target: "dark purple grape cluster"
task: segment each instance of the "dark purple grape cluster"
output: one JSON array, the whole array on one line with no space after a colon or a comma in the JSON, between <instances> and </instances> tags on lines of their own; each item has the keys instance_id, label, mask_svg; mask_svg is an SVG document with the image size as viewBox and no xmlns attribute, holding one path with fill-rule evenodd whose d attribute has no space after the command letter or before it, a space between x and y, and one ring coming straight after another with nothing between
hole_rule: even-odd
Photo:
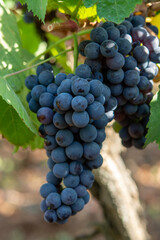
<instances>
[{"instance_id":1,"label":"dark purple grape cluster","mask_svg":"<svg viewBox=\"0 0 160 240\"><path fill-rule=\"evenodd\" d=\"M144 26L145 24L145 20L143 16L134 16L132 15L119 25L109 22L101 23L99 26L92 30L90 36L91 40L82 41L79 45L79 52L81 55L86 57L85 62L92 70L93 78L99 79L103 78L104 79L103 83L111 89L111 97L105 106L106 111L108 105L112 105L112 109L114 110L115 119L121 126L120 136L122 139L122 144L127 147L131 147L132 145L139 149L143 148L145 141L145 136L147 132L146 126L149 118L150 112L149 104L152 98L153 79L158 73L158 68L156 64L160 62L160 53L159 40L156 36L150 35ZM153 29L158 34L156 27L153 28L151 24L149 27ZM140 123L141 127L135 124ZM134 133L137 129L137 135Z\"/></svg>"},{"instance_id":2,"label":"dark purple grape cluster","mask_svg":"<svg viewBox=\"0 0 160 240\"><path fill-rule=\"evenodd\" d=\"M52 69L51 65L45 63L37 67L37 75L28 76L25 81L25 85L30 91L27 96L27 100L31 111L37 114L37 117L41 124L39 130L40 134L44 139L45 147L48 157L48 166L50 170L46 177L47 182L40 188L40 193L43 198L41 205L41 209L44 213L44 219L48 222L65 223L69 217L82 210L89 200L89 194L87 190L92 187L94 180L92 169L97 169L102 165L103 161L100 151L102 144L106 137L105 130L107 123L113 119L113 104L111 104L111 93L109 88L101 82L104 80L101 74L101 79L95 79L89 66L85 64L79 65L76 70L75 75L62 73L57 74L55 78Z\"/></svg>"}]
</instances>

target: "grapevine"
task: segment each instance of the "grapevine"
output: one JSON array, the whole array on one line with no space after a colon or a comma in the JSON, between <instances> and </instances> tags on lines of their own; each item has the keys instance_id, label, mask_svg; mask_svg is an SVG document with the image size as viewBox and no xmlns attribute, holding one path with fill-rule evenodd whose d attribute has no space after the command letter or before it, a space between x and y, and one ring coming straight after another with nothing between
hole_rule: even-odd
<instances>
[{"instance_id":1,"label":"grapevine","mask_svg":"<svg viewBox=\"0 0 160 240\"><path fill-rule=\"evenodd\" d=\"M17 117L17 121L21 121L22 135L28 131L28 141L16 139L16 147L21 146L25 147L36 144L36 139L40 139L37 133L43 138L47 157L48 172L46 176L46 181L40 188L41 201L40 208L44 215L44 220L49 223L65 224L71 217L82 211L90 199L89 191L93 186L95 179L93 170L99 169L103 163L101 152L102 147L107 135L107 125L112 126L117 130L123 146L127 148L134 147L138 149L145 149L148 133L152 135L152 131L149 127L150 123L154 118L152 107L153 101L153 87L158 78L160 58L159 33L158 28L150 23L145 15L138 12L131 13L127 18L125 13L119 16L119 10L116 5L117 13L112 17L100 11L100 3L97 2L96 15L84 21L81 11L83 8L87 12L88 8L95 9L95 4L85 1L78 1L73 10L67 2L61 1L54 1L54 8L50 10L47 0L44 0L41 12L37 12L33 3L22 4L18 1L12 10L19 19L19 10L24 15L19 25L26 24L26 28L34 25L36 34L40 34L46 45L42 52L37 48L36 54L32 49L27 53L21 50L21 45L18 28L13 35L15 41L10 48L10 44L7 40L8 32L13 32L13 27L7 31L6 38L2 43L4 47L2 66L4 70L2 90L0 89L0 100L7 105L12 116L13 112ZM18 67L12 52L13 48L21 60ZM72 56L73 64L72 70L67 64L69 52ZM6 134L6 129L2 128L1 133L10 140L10 134ZM7 15L4 3L0 3L2 11ZM50 21L57 17L59 13L59 23ZM57 37L52 34L59 25ZM153 135L153 140L159 143L159 139ZM49 20L49 25L42 24L41 20L44 22ZM21 36L23 39L23 31L19 26ZM50 12L45 18L45 11ZM49 35L49 28L54 31ZM79 43L79 37L84 38ZM12 64L7 62L7 54L9 60ZM16 79L21 80L18 85ZM24 60L22 54L26 54ZM10 142L14 143L13 137ZM13 100L11 94L15 95ZM25 89L23 87L25 81Z\"/></svg>"}]
</instances>

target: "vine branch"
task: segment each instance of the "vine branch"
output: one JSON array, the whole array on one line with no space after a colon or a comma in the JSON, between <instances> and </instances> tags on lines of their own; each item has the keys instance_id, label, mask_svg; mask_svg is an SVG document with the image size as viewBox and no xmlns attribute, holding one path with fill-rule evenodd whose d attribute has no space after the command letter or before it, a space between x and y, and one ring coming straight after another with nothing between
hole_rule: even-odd
<instances>
[{"instance_id":1,"label":"vine branch","mask_svg":"<svg viewBox=\"0 0 160 240\"><path fill-rule=\"evenodd\" d=\"M24 69L20 70L16 72L14 72L10 74L4 76L4 78L7 78L21 73L31 69L32 68L36 67L40 65L56 58L64 54L73 50L73 48L71 48L66 50L65 50L56 55L42 61L34 65L28 67Z\"/></svg>"},{"instance_id":2,"label":"vine branch","mask_svg":"<svg viewBox=\"0 0 160 240\"><path fill-rule=\"evenodd\" d=\"M32 65L34 63L42 56L49 52L50 52L51 49L64 42L73 38L75 34L77 37L83 35L90 33L92 29L86 29L88 30L83 30L77 33L72 34L67 36L52 44L43 52L33 59L28 63L28 67Z\"/></svg>"},{"instance_id":3,"label":"vine branch","mask_svg":"<svg viewBox=\"0 0 160 240\"><path fill-rule=\"evenodd\" d=\"M73 35L74 43L74 74L76 69L77 68L78 62L78 42L77 35L75 34Z\"/></svg>"}]
</instances>

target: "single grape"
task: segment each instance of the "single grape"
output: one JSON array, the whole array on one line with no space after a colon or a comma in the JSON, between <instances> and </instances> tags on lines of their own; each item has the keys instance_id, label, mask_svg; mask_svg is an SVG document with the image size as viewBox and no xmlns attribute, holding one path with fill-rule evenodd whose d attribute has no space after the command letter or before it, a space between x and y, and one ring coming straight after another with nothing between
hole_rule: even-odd
<instances>
[{"instance_id":1,"label":"single grape","mask_svg":"<svg viewBox=\"0 0 160 240\"><path fill-rule=\"evenodd\" d=\"M137 86L133 87L125 87L123 91L123 95L126 100L134 100L139 94L139 90Z\"/></svg>"},{"instance_id":2,"label":"single grape","mask_svg":"<svg viewBox=\"0 0 160 240\"><path fill-rule=\"evenodd\" d=\"M120 37L120 31L118 30L119 29L113 26L109 27L106 29L106 30L108 34L108 39L115 41Z\"/></svg>"},{"instance_id":3,"label":"single grape","mask_svg":"<svg viewBox=\"0 0 160 240\"><path fill-rule=\"evenodd\" d=\"M40 73L42 73L44 71L48 70L52 72L53 72L52 66L51 65L47 63L42 63L44 64L39 65L37 68L36 72L39 77Z\"/></svg>"},{"instance_id":4,"label":"single grape","mask_svg":"<svg viewBox=\"0 0 160 240\"><path fill-rule=\"evenodd\" d=\"M102 66L100 59L97 59L93 60L92 58L92 60L88 58L86 58L84 63L89 66L92 72L92 73L97 72L99 72L101 70Z\"/></svg>"},{"instance_id":5,"label":"single grape","mask_svg":"<svg viewBox=\"0 0 160 240\"><path fill-rule=\"evenodd\" d=\"M106 63L107 67L111 69L112 70L118 70L124 66L125 62L125 60L122 54L118 53L113 57L111 58L106 58Z\"/></svg>"},{"instance_id":6,"label":"single grape","mask_svg":"<svg viewBox=\"0 0 160 240\"><path fill-rule=\"evenodd\" d=\"M87 125L89 122L89 116L87 112L85 111L81 112L74 112L72 116L72 120L75 126L79 128L83 128L83 127L87 126ZM90 104L89 106L91 106Z\"/></svg>"},{"instance_id":7,"label":"single grape","mask_svg":"<svg viewBox=\"0 0 160 240\"><path fill-rule=\"evenodd\" d=\"M79 185L80 181L80 179L78 175L75 175L69 174L64 178L63 182L66 187L70 188L74 188Z\"/></svg>"},{"instance_id":8,"label":"single grape","mask_svg":"<svg viewBox=\"0 0 160 240\"><path fill-rule=\"evenodd\" d=\"M73 98L71 104L73 110L77 112L80 112L85 111L86 107L87 109L88 103L85 97L81 96L77 96Z\"/></svg>"},{"instance_id":9,"label":"single grape","mask_svg":"<svg viewBox=\"0 0 160 240\"><path fill-rule=\"evenodd\" d=\"M61 93L71 93L71 86L72 80L70 79L67 79L63 80L57 90L57 94L59 95Z\"/></svg>"},{"instance_id":10,"label":"single grape","mask_svg":"<svg viewBox=\"0 0 160 240\"><path fill-rule=\"evenodd\" d=\"M64 114L60 114L56 112L54 115L53 120L53 122L56 128L57 127L59 129L63 129L67 128L68 125L67 124L65 120L65 118Z\"/></svg>"},{"instance_id":11,"label":"single grape","mask_svg":"<svg viewBox=\"0 0 160 240\"><path fill-rule=\"evenodd\" d=\"M143 62L147 61L147 60L149 56L149 51L147 47L143 46L136 46L138 47L134 48L133 53L133 57L139 62Z\"/></svg>"},{"instance_id":12,"label":"single grape","mask_svg":"<svg viewBox=\"0 0 160 240\"><path fill-rule=\"evenodd\" d=\"M93 173L89 170L85 170L81 173L80 178L81 184L82 184L88 188L92 185L94 181L94 177Z\"/></svg>"},{"instance_id":13,"label":"single grape","mask_svg":"<svg viewBox=\"0 0 160 240\"><path fill-rule=\"evenodd\" d=\"M55 103L58 109L64 111L65 111L69 110L71 106L72 96L68 93L60 93L55 99Z\"/></svg>"},{"instance_id":14,"label":"single grape","mask_svg":"<svg viewBox=\"0 0 160 240\"><path fill-rule=\"evenodd\" d=\"M135 147L139 149L143 149L144 148L144 144L145 144L146 139L144 136L138 139L133 139L132 143Z\"/></svg>"},{"instance_id":15,"label":"single grape","mask_svg":"<svg viewBox=\"0 0 160 240\"><path fill-rule=\"evenodd\" d=\"M47 107L43 107L39 109L37 113L37 117L40 122L44 124L50 124L52 122L54 113L53 114L53 110Z\"/></svg>"},{"instance_id":16,"label":"single grape","mask_svg":"<svg viewBox=\"0 0 160 240\"><path fill-rule=\"evenodd\" d=\"M123 34L127 34L127 29L125 25L118 25L117 27L120 32L120 38Z\"/></svg>"},{"instance_id":17,"label":"single grape","mask_svg":"<svg viewBox=\"0 0 160 240\"><path fill-rule=\"evenodd\" d=\"M138 109L136 113L137 117L142 118L146 117L150 112L150 109L148 105L147 104L143 104L139 106L138 105Z\"/></svg>"},{"instance_id":18,"label":"single grape","mask_svg":"<svg viewBox=\"0 0 160 240\"><path fill-rule=\"evenodd\" d=\"M86 40L82 41L79 45L78 48L79 53L83 56L85 56L84 50L87 44L93 42L90 40Z\"/></svg>"},{"instance_id":19,"label":"single grape","mask_svg":"<svg viewBox=\"0 0 160 240\"><path fill-rule=\"evenodd\" d=\"M109 111L114 110L116 109L118 104L117 100L118 99L114 97L110 97L108 101L106 102L104 106L105 108L105 112Z\"/></svg>"},{"instance_id":20,"label":"single grape","mask_svg":"<svg viewBox=\"0 0 160 240\"><path fill-rule=\"evenodd\" d=\"M105 102L107 102L111 96L111 91L109 87L107 85L103 84L103 88L102 93L103 94L105 98Z\"/></svg>"},{"instance_id":21,"label":"single grape","mask_svg":"<svg viewBox=\"0 0 160 240\"><path fill-rule=\"evenodd\" d=\"M96 159L91 161L87 161L87 166L91 169L96 169L101 167L103 163L103 159L101 155L99 153L99 155Z\"/></svg>"},{"instance_id":22,"label":"single grape","mask_svg":"<svg viewBox=\"0 0 160 240\"><path fill-rule=\"evenodd\" d=\"M80 211L84 208L85 203L83 199L81 198L77 198L77 201L72 205L71 206L72 212L75 213L79 212Z\"/></svg>"},{"instance_id":23,"label":"single grape","mask_svg":"<svg viewBox=\"0 0 160 240\"><path fill-rule=\"evenodd\" d=\"M137 27L133 28L131 33L133 41L135 42L138 41L143 42L143 41L147 36L147 30L145 28L141 27Z\"/></svg>"},{"instance_id":24,"label":"single grape","mask_svg":"<svg viewBox=\"0 0 160 240\"><path fill-rule=\"evenodd\" d=\"M81 141L87 142L91 142L95 140L97 136L97 131L95 127L91 124L88 124L87 126L81 129L80 130L79 134L81 139L83 140Z\"/></svg>"},{"instance_id":25,"label":"single grape","mask_svg":"<svg viewBox=\"0 0 160 240\"><path fill-rule=\"evenodd\" d=\"M95 140L96 143L101 144L105 139L106 138L105 129L98 129L97 132L97 136Z\"/></svg>"},{"instance_id":26,"label":"single grape","mask_svg":"<svg viewBox=\"0 0 160 240\"><path fill-rule=\"evenodd\" d=\"M110 83L110 87L111 93L113 97L117 97L121 95L123 91L123 85L121 84L111 85Z\"/></svg>"},{"instance_id":27,"label":"single grape","mask_svg":"<svg viewBox=\"0 0 160 240\"><path fill-rule=\"evenodd\" d=\"M135 17L134 15L131 21L131 22L133 26L134 27L138 27L139 26L143 27L145 23L145 18L143 16L137 15Z\"/></svg>"},{"instance_id":28,"label":"single grape","mask_svg":"<svg viewBox=\"0 0 160 240\"><path fill-rule=\"evenodd\" d=\"M62 202L66 205L70 205L74 204L77 200L77 194L75 190L71 188L65 188L62 192L61 194L61 198Z\"/></svg>"},{"instance_id":29,"label":"single grape","mask_svg":"<svg viewBox=\"0 0 160 240\"><path fill-rule=\"evenodd\" d=\"M73 112L71 109L71 111L67 111L65 114L65 120L67 124L71 127L74 125L72 120L72 116Z\"/></svg>"},{"instance_id":30,"label":"single grape","mask_svg":"<svg viewBox=\"0 0 160 240\"><path fill-rule=\"evenodd\" d=\"M32 98L31 98L29 102L29 108L32 112L37 113L37 112L41 107L39 103Z\"/></svg>"},{"instance_id":31,"label":"single grape","mask_svg":"<svg viewBox=\"0 0 160 240\"><path fill-rule=\"evenodd\" d=\"M44 139L45 148L47 151L51 151L57 147L57 144L54 136L49 136L47 135Z\"/></svg>"},{"instance_id":32,"label":"single grape","mask_svg":"<svg viewBox=\"0 0 160 240\"><path fill-rule=\"evenodd\" d=\"M58 145L62 147L66 147L68 146L73 142L74 138L74 137L71 131L67 129L63 129L65 130L59 130L56 135L56 140Z\"/></svg>"},{"instance_id":33,"label":"single grape","mask_svg":"<svg viewBox=\"0 0 160 240\"><path fill-rule=\"evenodd\" d=\"M39 76L38 75L38 79L40 83L41 84L47 86L53 82L54 81L54 77L53 73L49 70L47 70L42 72L41 72Z\"/></svg>"},{"instance_id":34,"label":"single grape","mask_svg":"<svg viewBox=\"0 0 160 240\"><path fill-rule=\"evenodd\" d=\"M98 43L92 42L88 44L87 44L84 50L85 56L90 59L92 60L93 58L93 60L99 58L100 54L100 45ZM83 79L85 75L84 74L83 72Z\"/></svg>"},{"instance_id":35,"label":"single grape","mask_svg":"<svg viewBox=\"0 0 160 240\"><path fill-rule=\"evenodd\" d=\"M67 219L71 216L72 212L71 208L68 206L63 205L61 206L57 209L57 215L59 218L59 219L63 220Z\"/></svg>"},{"instance_id":36,"label":"single grape","mask_svg":"<svg viewBox=\"0 0 160 240\"><path fill-rule=\"evenodd\" d=\"M104 28L102 27L97 27L95 28L91 31L90 36L91 40L99 44L100 44L104 41L108 39L108 35Z\"/></svg>"},{"instance_id":37,"label":"single grape","mask_svg":"<svg viewBox=\"0 0 160 240\"><path fill-rule=\"evenodd\" d=\"M88 192L87 192L85 196L84 195L83 199L86 205L89 201L90 199L90 196Z\"/></svg>"},{"instance_id":38,"label":"single grape","mask_svg":"<svg viewBox=\"0 0 160 240\"><path fill-rule=\"evenodd\" d=\"M51 124L44 125L44 129L47 135L51 136L55 136L58 130L54 125L54 124L51 123Z\"/></svg>"},{"instance_id":39,"label":"single grape","mask_svg":"<svg viewBox=\"0 0 160 240\"><path fill-rule=\"evenodd\" d=\"M46 198L49 194L53 192L57 192L57 191L56 187L52 184L48 183L46 183L42 185L40 189L40 195L44 198Z\"/></svg>"},{"instance_id":40,"label":"single grape","mask_svg":"<svg viewBox=\"0 0 160 240\"><path fill-rule=\"evenodd\" d=\"M143 136L144 132L144 128L143 128L142 124L138 123L131 123L128 128L129 135L133 138L137 139Z\"/></svg>"},{"instance_id":41,"label":"single grape","mask_svg":"<svg viewBox=\"0 0 160 240\"><path fill-rule=\"evenodd\" d=\"M52 157L50 157L47 162L48 168L52 170L55 164L51 158Z\"/></svg>"},{"instance_id":42,"label":"single grape","mask_svg":"<svg viewBox=\"0 0 160 240\"><path fill-rule=\"evenodd\" d=\"M78 161L73 161L70 163L69 170L70 168L70 173L73 175L80 175L80 174L83 170L83 168L82 164Z\"/></svg>"},{"instance_id":43,"label":"single grape","mask_svg":"<svg viewBox=\"0 0 160 240\"><path fill-rule=\"evenodd\" d=\"M66 177L69 173L69 167L68 163L56 163L53 168L53 173L56 177L61 179L62 178Z\"/></svg>"},{"instance_id":44,"label":"single grape","mask_svg":"<svg viewBox=\"0 0 160 240\"><path fill-rule=\"evenodd\" d=\"M85 186L80 184L75 188L75 192L76 191L78 197L80 198L85 196L87 194L87 190ZM91 162L91 161L90 160L90 162Z\"/></svg>"},{"instance_id":45,"label":"single grape","mask_svg":"<svg viewBox=\"0 0 160 240\"><path fill-rule=\"evenodd\" d=\"M125 108L123 108L125 113L128 115L132 115L136 113L138 108L138 106L130 103L128 103L123 107Z\"/></svg>"},{"instance_id":46,"label":"single grape","mask_svg":"<svg viewBox=\"0 0 160 240\"><path fill-rule=\"evenodd\" d=\"M84 146L84 157L89 160L93 160L97 158L100 152L100 148L98 144L96 142L92 142L90 143L85 143Z\"/></svg>"},{"instance_id":47,"label":"single grape","mask_svg":"<svg viewBox=\"0 0 160 240\"><path fill-rule=\"evenodd\" d=\"M80 77L81 78L87 78L91 77L91 71L90 67L86 64L83 64L79 65L76 69L76 75Z\"/></svg>"},{"instance_id":48,"label":"single grape","mask_svg":"<svg viewBox=\"0 0 160 240\"><path fill-rule=\"evenodd\" d=\"M102 104L100 102L94 101L93 103L88 106L87 110L89 115L93 120L97 120L101 117L103 116L104 112L104 108Z\"/></svg>"},{"instance_id":49,"label":"single grape","mask_svg":"<svg viewBox=\"0 0 160 240\"><path fill-rule=\"evenodd\" d=\"M39 78L35 75L31 75L27 77L26 76L25 82L25 86L30 90L32 90L33 87L39 84L38 79Z\"/></svg>"},{"instance_id":50,"label":"single grape","mask_svg":"<svg viewBox=\"0 0 160 240\"><path fill-rule=\"evenodd\" d=\"M55 211L50 209L46 211L44 215L44 220L49 223L56 222L57 220L57 215Z\"/></svg>"},{"instance_id":51,"label":"single grape","mask_svg":"<svg viewBox=\"0 0 160 240\"><path fill-rule=\"evenodd\" d=\"M88 104L92 104L94 101L94 96L90 93L88 93L85 97L88 103Z\"/></svg>"},{"instance_id":52,"label":"single grape","mask_svg":"<svg viewBox=\"0 0 160 240\"><path fill-rule=\"evenodd\" d=\"M58 147L52 151L51 156L52 160L56 163L61 163L66 161L67 160L67 156L66 156L64 148L60 147Z\"/></svg>"},{"instance_id":53,"label":"single grape","mask_svg":"<svg viewBox=\"0 0 160 240\"><path fill-rule=\"evenodd\" d=\"M100 129L106 127L107 123L108 125L109 120L107 116L106 115L105 113L100 119L94 121L93 123L96 128Z\"/></svg>"},{"instance_id":54,"label":"single grape","mask_svg":"<svg viewBox=\"0 0 160 240\"><path fill-rule=\"evenodd\" d=\"M54 96L58 95L57 94L57 88L58 88L56 84L54 83L52 83L48 85L47 88L47 92L53 95Z\"/></svg>"},{"instance_id":55,"label":"single grape","mask_svg":"<svg viewBox=\"0 0 160 240\"><path fill-rule=\"evenodd\" d=\"M58 73L55 78L55 84L58 86L60 86L61 82L68 77L67 76L65 73Z\"/></svg>"},{"instance_id":56,"label":"single grape","mask_svg":"<svg viewBox=\"0 0 160 240\"><path fill-rule=\"evenodd\" d=\"M125 72L124 81L124 82L127 86L132 87L136 86L140 81L140 77L138 72L135 70L129 70Z\"/></svg>"},{"instance_id":57,"label":"single grape","mask_svg":"<svg viewBox=\"0 0 160 240\"><path fill-rule=\"evenodd\" d=\"M48 172L48 174L46 175L46 179L48 183L50 183L54 185L59 185L61 181L61 179L57 178L53 173L53 171L52 171Z\"/></svg>"},{"instance_id":58,"label":"single grape","mask_svg":"<svg viewBox=\"0 0 160 240\"><path fill-rule=\"evenodd\" d=\"M133 26L131 22L127 20L125 20L119 25L124 25L127 29L127 33L131 34L130 33L132 29L133 27Z\"/></svg>"},{"instance_id":59,"label":"single grape","mask_svg":"<svg viewBox=\"0 0 160 240\"><path fill-rule=\"evenodd\" d=\"M73 81L71 87L72 91L74 95L86 96L89 92L90 88L90 86L87 80L82 78L78 78L74 80Z\"/></svg>"},{"instance_id":60,"label":"single grape","mask_svg":"<svg viewBox=\"0 0 160 240\"><path fill-rule=\"evenodd\" d=\"M40 210L43 212L46 212L48 209L48 207L47 207L45 199L44 198L41 202L40 206Z\"/></svg>"},{"instance_id":61,"label":"single grape","mask_svg":"<svg viewBox=\"0 0 160 240\"><path fill-rule=\"evenodd\" d=\"M53 193L51 193L47 196L46 201L46 205L51 208L54 209L56 209L61 206L61 198L60 194L59 194L55 192Z\"/></svg>"},{"instance_id":62,"label":"single grape","mask_svg":"<svg viewBox=\"0 0 160 240\"><path fill-rule=\"evenodd\" d=\"M47 92L41 94L39 99L39 103L41 106L42 107L48 107L52 108L53 106L53 102L54 98L53 95Z\"/></svg>"},{"instance_id":63,"label":"single grape","mask_svg":"<svg viewBox=\"0 0 160 240\"><path fill-rule=\"evenodd\" d=\"M146 37L143 42L144 46L146 46L149 50L150 51L154 51L158 46L159 48L159 41L158 37L152 36L154 35L150 35Z\"/></svg>"},{"instance_id":64,"label":"single grape","mask_svg":"<svg viewBox=\"0 0 160 240\"><path fill-rule=\"evenodd\" d=\"M110 40L107 40L103 41L100 47L100 51L102 55L103 56L108 58L109 57L114 57L118 51L118 47L116 43L114 41Z\"/></svg>"},{"instance_id":65,"label":"single grape","mask_svg":"<svg viewBox=\"0 0 160 240\"><path fill-rule=\"evenodd\" d=\"M121 54L125 55L129 54L132 48L132 45L131 44L127 39L123 38L119 38L116 42L118 46L118 50Z\"/></svg>"},{"instance_id":66,"label":"single grape","mask_svg":"<svg viewBox=\"0 0 160 240\"><path fill-rule=\"evenodd\" d=\"M108 81L112 84L118 84L122 82L124 77L124 71L121 69L120 69L116 71L112 70L108 70L106 76Z\"/></svg>"},{"instance_id":67,"label":"single grape","mask_svg":"<svg viewBox=\"0 0 160 240\"><path fill-rule=\"evenodd\" d=\"M123 68L125 71L129 70L133 70L137 67L137 63L136 59L132 56L129 56L125 57L125 63L123 67Z\"/></svg>"},{"instance_id":68,"label":"single grape","mask_svg":"<svg viewBox=\"0 0 160 240\"><path fill-rule=\"evenodd\" d=\"M31 95L34 100L38 102L39 100L40 95L45 92L46 92L46 87L42 85L37 85L33 87L31 91Z\"/></svg>"},{"instance_id":69,"label":"single grape","mask_svg":"<svg viewBox=\"0 0 160 240\"><path fill-rule=\"evenodd\" d=\"M98 80L94 80L90 81L90 93L93 94L94 97L98 97L102 94L103 90L103 84Z\"/></svg>"}]
</instances>

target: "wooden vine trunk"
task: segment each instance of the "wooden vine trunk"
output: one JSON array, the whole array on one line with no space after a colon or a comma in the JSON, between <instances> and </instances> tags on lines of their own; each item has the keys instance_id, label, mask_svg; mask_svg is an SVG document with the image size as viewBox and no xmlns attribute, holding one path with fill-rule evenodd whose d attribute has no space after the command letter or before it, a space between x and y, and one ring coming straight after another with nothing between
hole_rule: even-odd
<instances>
[{"instance_id":1,"label":"wooden vine trunk","mask_svg":"<svg viewBox=\"0 0 160 240\"><path fill-rule=\"evenodd\" d=\"M113 129L107 128L107 138L103 145L102 153L104 160L103 166L98 170L94 171L96 183L94 185L93 189L91 190L93 195L97 198L103 209L104 214L106 222L103 227L103 233L106 237L107 240L149 240L150 238L147 232L146 227L146 223L144 217L144 213L139 199L139 195L137 187L134 181L131 177L130 171L126 167L120 155L122 148L118 134L114 133Z\"/></svg>"}]
</instances>

